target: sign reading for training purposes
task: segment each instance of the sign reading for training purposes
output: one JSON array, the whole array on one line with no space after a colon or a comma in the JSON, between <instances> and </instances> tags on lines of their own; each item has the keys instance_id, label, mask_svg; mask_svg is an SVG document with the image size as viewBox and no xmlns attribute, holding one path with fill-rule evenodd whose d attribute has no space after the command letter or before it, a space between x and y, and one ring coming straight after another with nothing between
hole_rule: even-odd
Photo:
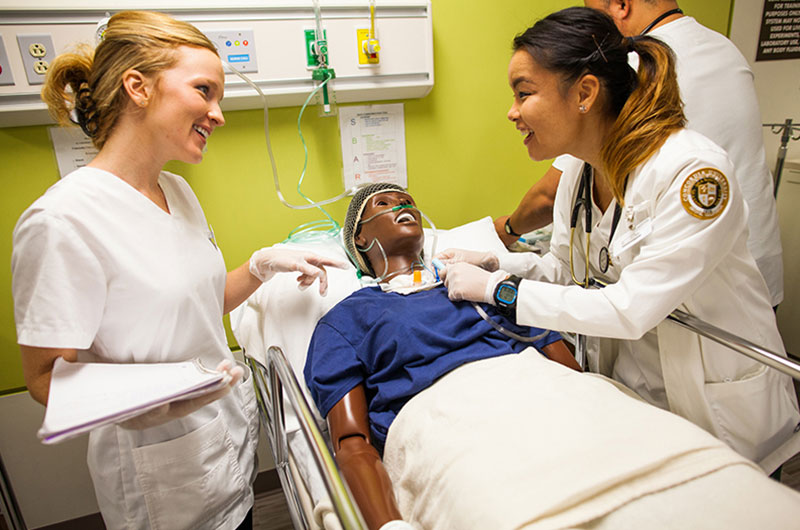
<instances>
[{"instance_id":1,"label":"sign reading for training purposes","mask_svg":"<svg viewBox=\"0 0 800 530\"><path fill-rule=\"evenodd\" d=\"M756 61L762 61L800 58L800 1L781 1L765 0L763 10L761 27L756 57Z\"/></svg>"}]
</instances>

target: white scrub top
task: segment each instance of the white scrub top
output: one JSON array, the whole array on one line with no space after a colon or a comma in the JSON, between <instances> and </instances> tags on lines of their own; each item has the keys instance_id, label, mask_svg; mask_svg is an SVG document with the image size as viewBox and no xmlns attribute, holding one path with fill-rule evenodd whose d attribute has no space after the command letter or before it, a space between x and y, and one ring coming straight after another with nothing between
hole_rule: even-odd
<instances>
[{"instance_id":1,"label":"white scrub top","mask_svg":"<svg viewBox=\"0 0 800 530\"><path fill-rule=\"evenodd\" d=\"M764 282L746 245L745 207L735 180L727 178L733 168L725 152L699 133L684 129L671 135L662 147L629 176L621 218L610 247L620 251L605 274L599 270L600 249L608 245L615 201L602 213L595 205L589 261L591 275L612 284L605 288L585 290L571 283L569 264L569 224L582 168L580 159L564 159L564 172L556 195L551 253L541 257L527 253L501 257L501 268L533 281L521 282L517 314L518 323L605 338L621 339L600 341L600 354L591 358L592 369L616 378L655 405L671 410L711 432L747 457L760 462L791 435L800 418L791 379L744 356L664 320L676 307L776 352L784 352ZM582 212L574 243L574 265L577 279L584 278L584 237ZM698 199L717 203L716 209L702 210L691 193L707 193L698 179L710 176L719 184L715 195ZM634 241L624 249L617 246L626 241Z\"/></svg>"},{"instance_id":2,"label":"white scrub top","mask_svg":"<svg viewBox=\"0 0 800 530\"><path fill-rule=\"evenodd\" d=\"M783 264L776 202L774 198L772 176L766 162L760 112L754 84L754 76L746 60L732 42L722 35L701 25L693 17L683 16L653 30L648 34L665 42L674 50L676 58L676 71L688 127L698 131L726 150L734 166L734 174L748 209L747 225L749 229L748 247L768 285L772 306L778 305L783 300Z\"/></svg>"},{"instance_id":3,"label":"white scrub top","mask_svg":"<svg viewBox=\"0 0 800 530\"><path fill-rule=\"evenodd\" d=\"M226 272L224 262L196 197L182 178L163 171L158 179L170 209L168 214L123 180L107 172L85 166L60 180L23 213L15 228L12 261L13 287L18 342L28 346L78 349L81 361L129 363L173 362L197 358L212 369L224 359L234 359L226 342L222 318ZM225 397L187 416L147 430L127 430L112 424L90 433L88 461L102 515L108 528L236 528L253 504L252 481L256 473L255 452L258 424L252 385L249 379Z\"/></svg>"}]
</instances>

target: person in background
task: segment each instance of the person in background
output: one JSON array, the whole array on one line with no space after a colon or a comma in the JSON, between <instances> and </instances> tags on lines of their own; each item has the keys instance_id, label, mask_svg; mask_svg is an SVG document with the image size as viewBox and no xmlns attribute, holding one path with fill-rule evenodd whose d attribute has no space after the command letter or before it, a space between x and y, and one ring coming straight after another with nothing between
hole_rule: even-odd
<instances>
[{"instance_id":1,"label":"person in background","mask_svg":"<svg viewBox=\"0 0 800 530\"><path fill-rule=\"evenodd\" d=\"M652 36L623 37L608 14L577 6L550 15L516 37L507 77L515 96L507 117L523 135L523 142L532 160L545 160L567 153L554 204L553 234L549 254L511 253L499 257L487 252L445 250L439 259L449 264L442 274L451 299L506 304L498 294L504 289L516 289L516 323L586 335L591 342L590 369L614 378L654 405L680 415L707 430L770 473L800 449L800 437L794 435L800 416L791 378L684 328L666 318L678 309L785 356L766 286L746 245L746 207L726 152L700 133L686 128L670 47ZM629 53L638 56L638 71L629 65Z\"/></svg>"},{"instance_id":2,"label":"person in background","mask_svg":"<svg viewBox=\"0 0 800 530\"><path fill-rule=\"evenodd\" d=\"M213 130L225 123L219 104L224 90L224 73L214 45L196 27L156 12L130 11L112 15L99 46L57 56L51 66L41 95L60 124L77 123L100 151L94 159L53 185L21 215L13 234L12 277L16 327L25 380L32 397L46 406L54 360L114 363L157 363L199 359L204 366L229 372L230 386L210 395L165 405L120 424L100 427L90 433L87 459L101 513L108 528L230 529L251 527L258 424L253 389L243 369L236 365L226 340L222 317L278 271L297 271L299 285L306 288L318 278L321 292L327 288L325 266L338 264L310 254L261 249L247 262L228 273L213 233L191 188L183 178L161 169L170 160L199 164Z\"/></svg>"},{"instance_id":3,"label":"person in background","mask_svg":"<svg viewBox=\"0 0 800 530\"><path fill-rule=\"evenodd\" d=\"M733 175L737 181L748 209L748 246L768 287L772 306L776 306L783 300L783 265L776 204L773 192L773 180L766 163L760 115L751 68L732 42L722 35L698 23L694 18L684 15L674 0L586 0L584 5L608 13L624 36L649 35L667 43L675 53L677 77L688 128L697 130L726 150L733 163ZM552 209L563 161L556 160L540 181L533 185L511 215L497 218L495 224L498 235L508 247L523 234L549 224L552 220Z\"/></svg>"}]
</instances>

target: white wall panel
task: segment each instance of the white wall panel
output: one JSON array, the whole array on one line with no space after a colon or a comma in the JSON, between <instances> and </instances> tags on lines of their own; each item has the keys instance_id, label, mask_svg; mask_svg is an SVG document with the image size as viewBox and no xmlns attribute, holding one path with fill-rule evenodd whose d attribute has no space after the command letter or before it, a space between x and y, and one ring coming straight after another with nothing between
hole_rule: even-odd
<instances>
[{"instance_id":1,"label":"white wall panel","mask_svg":"<svg viewBox=\"0 0 800 530\"><path fill-rule=\"evenodd\" d=\"M51 35L56 54L69 50L80 42L93 43L96 25L106 12L114 13L127 8L154 8L195 24L200 30L253 30L258 72L247 74L267 96L269 106L297 106L302 104L315 85L306 62L306 46L304 30L316 28L312 0L254 2L235 0L227 4L211 1L173 1L154 4L146 2L77 2L67 9L62 2L32 0L24 5L0 6L0 31L15 84L0 86L0 127L49 123L45 107L38 98L41 85L28 84L22 58L28 50L19 50L17 35ZM356 29L369 27L369 0L321 0L322 24L327 36L330 66L335 69L336 79L331 83L337 102L370 101L424 97L433 87L433 52L431 6L429 0L376 0L376 33L381 42L380 65L365 68L358 65ZM262 103L254 90L232 73L226 76L226 93L222 109L231 110L261 107Z\"/></svg>"}]
</instances>

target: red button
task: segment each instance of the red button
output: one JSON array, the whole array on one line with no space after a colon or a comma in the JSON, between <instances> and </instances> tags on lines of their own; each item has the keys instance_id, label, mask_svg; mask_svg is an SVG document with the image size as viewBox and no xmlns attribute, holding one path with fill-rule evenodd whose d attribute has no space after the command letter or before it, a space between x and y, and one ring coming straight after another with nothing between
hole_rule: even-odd
<instances>
[{"instance_id":1,"label":"red button","mask_svg":"<svg viewBox=\"0 0 800 530\"><path fill-rule=\"evenodd\" d=\"M248 46L249 42L246 40L244 40L243 43L244 46Z\"/></svg>"}]
</instances>

